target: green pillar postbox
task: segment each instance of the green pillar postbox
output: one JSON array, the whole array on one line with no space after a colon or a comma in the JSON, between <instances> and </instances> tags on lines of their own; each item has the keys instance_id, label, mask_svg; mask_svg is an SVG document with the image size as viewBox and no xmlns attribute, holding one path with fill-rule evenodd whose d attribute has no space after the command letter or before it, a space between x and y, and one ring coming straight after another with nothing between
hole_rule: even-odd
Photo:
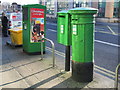
<instances>
[{"instance_id":1,"label":"green pillar postbox","mask_svg":"<svg viewBox=\"0 0 120 90\"><path fill-rule=\"evenodd\" d=\"M68 10L64 10L62 11L61 11L56 14L58 15L57 19L58 17L57 22L57 39L58 43L65 45L66 49L65 50L65 71L70 71L70 47L72 43L71 39L72 39L71 35L72 37L71 32L71 25L70 21L71 23L71 18L69 12L68 14Z\"/></svg>"},{"instance_id":2,"label":"green pillar postbox","mask_svg":"<svg viewBox=\"0 0 120 90\"><path fill-rule=\"evenodd\" d=\"M24 5L23 8L23 51L27 52L28 53L34 54L35 53L39 53L41 52L40 43L41 45L40 41L42 37L44 37L46 26L46 6L45 6L38 4L32 4L30 5ZM45 53L45 43L43 43L43 50Z\"/></svg>"},{"instance_id":3,"label":"green pillar postbox","mask_svg":"<svg viewBox=\"0 0 120 90\"><path fill-rule=\"evenodd\" d=\"M72 78L77 81L82 82L88 82L93 80L93 57L94 51L93 53L94 47L93 49L94 44L93 46L94 38L94 25L95 21L94 18L94 14L98 13L97 12L97 9L91 8L84 8L80 7L82 8L76 8L69 10L69 12L71 15L71 21L72 37Z\"/></svg>"},{"instance_id":4,"label":"green pillar postbox","mask_svg":"<svg viewBox=\"0 0 120 90\"><path fill-rule=\"evenodd\" d=\"M68 46L70 46L72 42L71 39L71 35L70 24L71 26L70 22L71 18L70 20L70 13L69 15L68 10L63 10L65 11L61 11L57 13L58 17L56 18L58 18L57 23L57 39L58 43Z\"/></svg>"}]
</instances>

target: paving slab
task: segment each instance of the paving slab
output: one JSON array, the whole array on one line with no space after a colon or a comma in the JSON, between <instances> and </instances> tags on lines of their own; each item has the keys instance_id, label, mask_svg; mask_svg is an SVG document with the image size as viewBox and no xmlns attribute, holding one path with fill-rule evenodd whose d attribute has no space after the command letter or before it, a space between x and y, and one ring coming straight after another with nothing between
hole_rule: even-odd
<instances>
[{"instance_id":1,"label":"paving slab","mask_svg":"<svg viewBox=\"0 0 120 90\"><path fill-rule=\"evenodd\" d=\"M0 86L3 88L22 88L20 87L24 88L28 87L28 85L23 78L22 80L21 77L18 72L14 69L6 72L4 72L0 73L0 77L2 77L2 83L0 83Z\"/></svg>"},{"instance_id":2,"label":"paving slab","mask_svg":"<svg viewBox=\"0 0 120 90\"><path fill-rule=\"evenodd\" d=\"M111 79L103 76L94 72L94 77L93 81L88 84L87 87L88 88L114 88L114 80Z\"/></svg>"}]
</instances>

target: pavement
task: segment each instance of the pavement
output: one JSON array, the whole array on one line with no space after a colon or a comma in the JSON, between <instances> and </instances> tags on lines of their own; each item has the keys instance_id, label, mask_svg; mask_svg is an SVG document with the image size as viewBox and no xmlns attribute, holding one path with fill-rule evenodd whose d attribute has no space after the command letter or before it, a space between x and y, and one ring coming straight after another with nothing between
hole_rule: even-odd
<instances>
[{"instance_id":1,"label":"pavement","mask_svg":"<svg viewBox=\"0 0 120 90\"><path fill-rule=\"evenodd\" d=\"M64 69L64 63L66 62L61 62L59 61L65 59L65 57L60 53L56 51L55 52L55 60L56 60L55 64L56 64L54 68L52 66L52 55L51 57L52 52L50 47L46 47L46 54L44 54L44 58L45 59L41 60L41 55L29 55L23 52L23 51L22 47L12 47L8 45L6 45L6 41L10 40L10 38L8 37L2 37L1 33L0 35L0 39L2 43L0 43L0 57L2 57L1 60L2 61L0 67L0 74L1 80L0 84L0 88L4 90L4 88L15 88L28 89L28 90L31 88L76 88L80 89L89 88L114 88L114 80L102 75L98 73L94 72L94 77L92 82L85 83L81 83L74 81L71 77L71 69L69 72L65 72Z\"/></svg>"}]
</instances>

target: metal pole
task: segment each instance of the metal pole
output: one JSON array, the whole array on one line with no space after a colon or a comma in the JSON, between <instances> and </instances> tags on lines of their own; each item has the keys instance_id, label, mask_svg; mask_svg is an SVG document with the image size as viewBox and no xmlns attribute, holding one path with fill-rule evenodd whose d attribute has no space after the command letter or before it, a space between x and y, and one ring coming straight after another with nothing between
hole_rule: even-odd
<instances>
[{"instance_id":1,"label":"metal pole","mask_svg":"<svg viewBox=\"0 0 120 90\"><path fill-rule=\"evenodd\" d=\"M65 57L66 55L65 60L65 71L70 71L70 46L66 46Z\"/></svg>"},{"instance_id":2,"label":"metal pole","mask_svg":"<svg viewBox=\"0 0 120 90\"><path fill-rule=\"evenodd\" d=\"M49 39L45 38L44 39L50 42L52 46L52 51L53 63L53 67L55 67L55 50L54 52L55 48L53 41Z\"/></svg>"},{"instance_id":3,"label":"metal pole","mask_svg":"<svg viewBox=\"0 0 120 90\"><path fill-rule=\"evenodd\" d=\"M41 60L43 60L43 42L41 40Z\"/></svg>"},{"instance_id":4,"label":"metal pole","mask_svg":"<svg viewBox=\"0 0 120 90\"><path fill-rule=\"evenodd\" d=\"M118 71L120 67L120 64L118 64L117 68L116 66L115 78L115 89L118 90L118 72L120 71Z\"/></svg>"}]
</instances>

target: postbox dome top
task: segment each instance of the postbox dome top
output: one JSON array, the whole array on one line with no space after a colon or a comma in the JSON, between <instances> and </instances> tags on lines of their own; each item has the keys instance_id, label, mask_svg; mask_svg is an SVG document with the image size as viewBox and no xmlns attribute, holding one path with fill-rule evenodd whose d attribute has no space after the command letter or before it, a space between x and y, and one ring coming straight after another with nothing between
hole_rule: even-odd
<instances>
[{"instance_id":1,"label":"postbox dome top","mask_svg":"<svg viewBox=\"0 0 120 90\"><path fill-rule=\"evenodd\" d=\"M71 14L76 13L80 13L85 14L83 13L88 14L96 14L98 9L85 7L81 7L79 8L74 8L69 10L70 15Z\"/></svg>"},{"instance_id":2,"label":"postbox dome top","mask_svg":"<svg viewBox=\"0 0 120 90\"><path fill-rule=\"evenodd\" d=\"M68 10L63 10L58 12L56 13L68 13Z\"/></svg>"}]
</instances>

